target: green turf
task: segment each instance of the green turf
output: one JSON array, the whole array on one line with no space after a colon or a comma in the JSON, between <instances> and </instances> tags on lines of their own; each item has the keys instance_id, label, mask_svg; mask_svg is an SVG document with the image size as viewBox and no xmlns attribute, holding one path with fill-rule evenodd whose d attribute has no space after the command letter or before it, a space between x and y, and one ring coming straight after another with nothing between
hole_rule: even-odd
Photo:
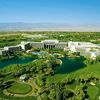
<instances>
[{"instance_id":1,"label":"green turf","mask_svg":"<svg viewBox=\"0 0 100 100\"><path fill-rule=\"evenodd\" d=\"M13 83L11 87L7 89L8 91L8 92L16 94L25 94L29 93L32 89L32 87L30 85L26 84L19 83L15 82L16 83Z\"/></svg>"},{"instance_id":2,"label":"green turf","mask_svg":"<svg viewBox=\"0 0 100 100\"><path fill-rule=\"evenodd\" d=\"M64 73L62 72L63 73L59 72L55 74L56 75L48 78L50 82L51 84L51 82L55 82L63 80L67 78L67 77L74 78L79 78L80 77L85 79L86 78L90 77L91 75L94 76L98 76L99 78L100 74L100 62L98 62L98 63L86 66L87 67L83 67L79 69L78 69L68 72L67 71L65 73L65 71L66 69L67 70L67 68L65 69L63 67L65 67L69 65L63 66L61 66L60 70L61 68L61 71L63 71L62 68L63 69L64 69L64 70ZM73 66L74 68L74 65ZM76 65L75 64L75 66L76 66ZM71 67L71 66L70 65L70 67Z\"/></svg>"},{"instance_id":3,"label":"green turf","mask_svg":"<svg viewBox=\"0 0 100 100\"><path fill-rule=\"evenodd\" d=\"M99 88L95 86L88 86L87 92L90 98L90 99L95 100L96 100L97 95L99 92Z\"/></svg>"},{"instance_id":4,"label":"green turf","mask_svg":"<svg viewBox=\"0 0 100 100\"><path fill-rule=\"evenodd\" d=\"M99 91L96 99L98 100L98 99L100 95L100 83L97 83L96 86L97 87L99 88Z\"/></svg>"}]
</instances>

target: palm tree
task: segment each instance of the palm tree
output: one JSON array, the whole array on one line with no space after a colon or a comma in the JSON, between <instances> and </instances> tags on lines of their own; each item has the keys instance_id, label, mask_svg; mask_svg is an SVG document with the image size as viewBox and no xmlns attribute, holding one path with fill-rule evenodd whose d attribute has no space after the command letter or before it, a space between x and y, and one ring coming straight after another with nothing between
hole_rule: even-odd
<instances>
[{"instance_id":1,"label":"palm tree","mask_svg":"<svg viewBox=\"0 0 100 100\"><path fill-rule=\"evenodd\" d=\"M3 98L3 79L0 79L0 94L2 94L2 100Z\"/></svg>"}]
</instances>

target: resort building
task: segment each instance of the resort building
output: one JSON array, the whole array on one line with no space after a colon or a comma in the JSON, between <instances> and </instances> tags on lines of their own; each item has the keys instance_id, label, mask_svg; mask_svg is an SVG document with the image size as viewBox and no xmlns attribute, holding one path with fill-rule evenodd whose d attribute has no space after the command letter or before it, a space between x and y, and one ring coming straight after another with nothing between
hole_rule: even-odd
<instances>
[{"instance_id":1,"label":"resort building","mask_svg":"<svg viewBox=\"0 0 100 100\"><path fill-rule=\"evenodd\" d=\"M31 48L30 42L20 42L22 43L16 46L7 46L1 49L0 50L0 55L3 56L15 54L16 52L25 51Z\"/></svg>"},{"instance_id":2,"label":"resort building","mask_svg":"<svg viewBox=\"0 0 100 100\"><path fill-rule=\"evenodd\" d=\"M43 49L44 47L44 43L38 42L31 42L31 46L36 48Z\"/></svg>"},{"instance_id":3,"label":"resort building","mask_svg":"<svg viewBox=\"0 0 100 100\"><path fill-rule=\"evenodd\" d=\"M90 52L90 58L92 59L96 59L99 55L100 57L100 52Z\"/></svg>"},{"instance_id":4,"label":"resort building","mask_svg":"<svg viewBox=\"0 0 100 100\"><path fill-rule=\"evenodd\" d=\"M32 47L40 48L49 49L64 49L64 47L67 47L67 42L60 42L57 40L43 40L45 41L37 42L31 42Z\"/></svg>"},{"instance_id":5,"label":"resort building","mask_svg":"<svg viewBox=\"0 0 100 100\"><path fill-rule=\"evenodd\" d=\"M71 52L80 52L80 54L84 56L88 56L92 59L96 59L99 55L100 57L100 46L89 42L74 42L70 41L69 43L68 41L68 47Z\"/></svg>"},{"instance_id":6,"label":"resort building","mask_svg":"<svg viewBox=\"0 0 100 100\"><path fill-rule=\"evenodd\" d=\"M100 49L100 46L97 45L89 42L74 42L70 41L69 43L68 41L68 47L70 51L75 51L73 52L81 51L88 52L93 49L97 49L95 48Z\"/></svg>"},{"instance_id":7,"label":"resort building","mask_svg":"<svg viewBox=\"0 0 100 100\"><path fill-rule=\"evenodd\" d=\"M22 75L21 75L19 79L24 82L24 81L28 78L26 74Z\"/></svg>"},{"instance_id":8,"label":"resort building","mask_svg":"<svg viewBox=\"0 0 100 100\"><path fill-rule=\"evenodd\" d=\"M6 46L8 47L4 47L4 50L8 51L10 54L13 54L17 52L21 51L21 47L19 46Z\"/></svg>"},{"instance_id":9,"label":"resort building","mask_svg":"<svg viewBox=\"0 0 100 100\"><path fill-rule=\"evenodd\" d=\"M0 50L0 55L6 56L7 55L13 54L20 51L26 51L26 52L32 47L42 49L52 49L50 50L55 49L61 49L67 51L65 50L69 50L71 52L80 52L81 55L85 56L90 55L90 57L94 59L96 57L99 55L100 55L100 46L89 42L75 42L71 41L67 42L60 42L57 40L44 40L40 42L20 42L22 43L16 46L9 46L5 47Z\"/></svg>"},{"instance_id":10,"label":"resort building","mask_svg":"<svg viewBox=\"0 0 100 100\"><path fill-rule=\"evenodd\" d=\"M0 49L0 55L5 56L9 55L8 54L8 50Z\"/></svg>"},{"instance_id":11,"label":"resort building","mask_svg":"<svg viewBox=\"0 0 100 100\"><path fill-rule=\"evenodd\" d=\"M30 42L20 42L22 43L18 45L21 47L21 50L25 51L30 49L31 47Z\"/></svg>"}]
</instances>

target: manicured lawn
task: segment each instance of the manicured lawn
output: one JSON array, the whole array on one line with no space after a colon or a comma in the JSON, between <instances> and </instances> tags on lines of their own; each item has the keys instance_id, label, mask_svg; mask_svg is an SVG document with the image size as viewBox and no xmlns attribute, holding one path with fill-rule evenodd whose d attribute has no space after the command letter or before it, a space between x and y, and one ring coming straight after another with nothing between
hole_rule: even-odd
<instances>
[{"instance_id":1,"label":"manicured lawn","mask_svg":"<svg viewBox=\"0 0 100 100\"><path fill-rule=\"evenodd\" d=\"M87 92L90 98L90 99L95 100L99 92L99 88L95 86L88 86Z\"/></svg>"},{"instance_id":2,"label":"manicured lawn","mask_svg":"<svg viewBox=\"0 0 100 100\"><path fill-rule=\"evenodd\" d=\"M3 76L3 80L5 81L8 81L12 79L14 79L14 78L13 74L9 73L11 74L6 74L4 78Z\"/></svg>"},{"instance_id":3,"label":"manicured lawn","mask_svg":"<svg viewBox=\"0 0 100 100\"><path fill-rule=\"evenodd\" d=\"M100 95L100 83L97 83L96 86L97 87L99 88L99 91L96 99L98 100L98 99Z\"/></svg>"},{"instance_id":4,"label":"manicured lawn","mask_svg":"<svg viewBox=\"0 0 100 100\"><path fill-rule=\"evenodd\" d=\"M66 62L66 64L67 65L64 65L65 63L63 64L64 66L61 66L61 67L58 71L54 76L48 78L49 83L61 81L67 78L73 79L78 78L76 79L80 78L87 79L92 76L96 77L100 77L100 62L86 66L87 67L82 67L81 69L81 66L78 70L78 66L77 68L75 63L70 64L72 63L69 62ZM90 84L87 90L87 92L90 98L89 100L98 100L98 98L100 95L100 84L99 84L95 86L92 86ZM72 71L69 69L74 69ZM69 60L64 60L67 61ZM72 67L74 68L69 68ZM70 66L71 65L73 66Z\"/></svg>"},{"instance_id":5,"label":"manicured lawn","mask_svg":"<svg viewBox=\"0 0 100 100\"><path fill-rule=\"evenodd\" d=\"M22 83L24 84L20 83L14 82L16 83L13 83L11 87L7 89L8 91L8 92L16 94L25 94L29 93L32 89L32 87L30 85L26 84Z\"/></svg>"},{"instance_id":6,"label":"manicured lawn","mask_svg":"<svg viewBox=\"0 0 100 100\"><path fill-rule=\"evenodd\" d=\"M69 66L72 64L67 62L66 61L66 65L62 66L61 67L55 75L56 76L49 77L48 79L50 83L60 81L66 79L68 77L72 78L72 79L81 77L79 78L85 78L83 79L87 78L92 75L92 76L96 76L99 77L100 75L100 62L99 62L95 64L89 65L85 67L80 68L82 67L78 68L80 69L76 68L76 66L73 62L72 65L73 66ZM71 71L70 69L75 69ZM70 68L73 67L75 68Z\"/></svg>"}]
</instances>

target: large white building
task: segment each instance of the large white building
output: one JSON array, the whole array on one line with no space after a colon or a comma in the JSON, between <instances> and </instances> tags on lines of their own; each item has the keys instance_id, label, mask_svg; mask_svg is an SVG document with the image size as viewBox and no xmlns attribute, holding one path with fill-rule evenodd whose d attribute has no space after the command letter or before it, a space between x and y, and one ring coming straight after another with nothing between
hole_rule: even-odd
<instances>
[{"instance_id":1,"label":"large white building","mask_svg":"<svg viewBox=\"0 0 100 100\"><path fill-rule=\"evenodd\" d=\"M68 41L68 47L70 50L71 51L85 50L85 52L89 51L95 48L96 48L100 49L100 46L97 45L89 42L74 42L70 41L69 43Z\"/></svg>"},{"instance_id":2,"label":"large white building","mask_svg":"<svg viewBox=\"0 0 100 100\"><path fill-rule=\"evenodd\" d=\"M6 50L10 52L10 53L17 52L21 51L21 47L19 46L8 46L4 47L4 50Z\"/></svg>"},{"instance_id":3,"label":"large white building","mask_svg":"<svg viewBox=\"0 0 100 100\"><path fill-rule=\"evenodd\" d=\"M90 58L92 59L96 59L99 55L100 57L100 51L98 52L90 52Z\"/></svg>"},{"instance_id":4,"label":"large white building","mask_svg":"<svg viewBox=\"0 0 100 100\"><path fill-rule=\"evenodd\" d=\"M57 40L43 40L45 41L37 42L31 42L32 47L40 48L49 49L65 49L63 48L67 47L67 42L60 42Z\"/></svg>"},{"instance_id":5,"label":"large white building","mask_svg":"<svg viewBox=\"0 0 100 100\"><path fill-rule=\"evenodd\" d=\"M21 42L21 44L19 44L19 45L23 51L25 51L31 48L30 42Z\"/></svg>"},{"instance_id":6,"label":"large white building","mask_svg":"<svg viewBox=\"0 0 100 100\"><path fill-rule=\"evenodd\" d=\"M0 51L0 55L5 56L9 55L8 54L8 50L5 50L1 48Z\"/></svg>"},{"instance_id":7,"label":"large white building","mask_svg":"<svg viewBox=\"0 0 100 100\"><path fill-rule=\"evenodd\" d=\"M0 55L5 56L15 54L16 52L25 51L26 51L31 48L30 42L20 42L22 43L16 46L7 46L1 49L0 50Z\"/></svg>"},{"instance_id":8,"label":"large white building","mask_svg":"<svg viewBox=\"0 0 100 100\"><path fill-rule=\"evenodd\" d=\"M68 47L71 52L80 52L81 55L88 56L86 55L90 56L91 59L96 59L97 56L100 56L100 46L89 42L74 42L70 41L69 43L68 41Z\"/></svg>"},{"instance_id":9,"label":"large white building","mask_svg":"<svg viewBox=\"0 0 100 100\"><path fill-rule=\"evenodd\" d=\"M11 53L11 52L13 53L21 51L26 51L30 49L32 47L42 49L55 49L70 50L72 52L80 52L81 55L84 55L87 54L85 55L89 54L91 55L91 59L92 58L98 55L97 51L98 53L100 50L100 46L89 42L75 42L71 41L67 42L60 42L57 40L44 40L40 42L20 42L22 43L16 46L10 46L4 47L4 48L0 50L0 55L7 55L7 53Z\"/></svg>"}]
</instances>

